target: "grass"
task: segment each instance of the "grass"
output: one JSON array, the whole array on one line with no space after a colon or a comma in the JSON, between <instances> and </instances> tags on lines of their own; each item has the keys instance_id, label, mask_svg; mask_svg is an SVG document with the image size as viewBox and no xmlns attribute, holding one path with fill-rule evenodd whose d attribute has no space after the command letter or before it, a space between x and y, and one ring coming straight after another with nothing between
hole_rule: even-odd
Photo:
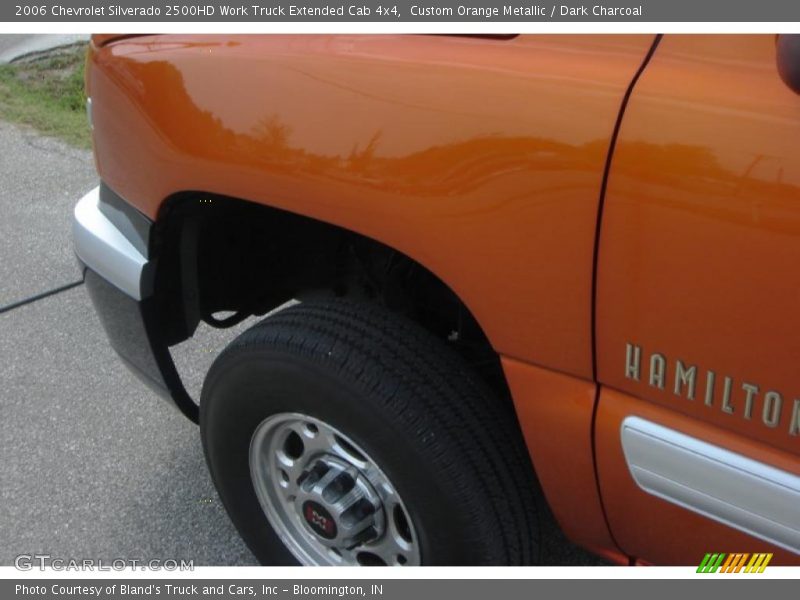
<instances>
[{"instance_id":1,"label":"grass","mask_svg":"<svg viewBox=\"0 0 800 600\"><path fill-rule=\"evenodd\" d=\"M31 126L43 134L59 138L76 147L91 148L91 139L85 109L85 99L83 77L86 45L79 44L28 57L14 63L0 66L0 119Z\"/></svg>"}]
</instances>

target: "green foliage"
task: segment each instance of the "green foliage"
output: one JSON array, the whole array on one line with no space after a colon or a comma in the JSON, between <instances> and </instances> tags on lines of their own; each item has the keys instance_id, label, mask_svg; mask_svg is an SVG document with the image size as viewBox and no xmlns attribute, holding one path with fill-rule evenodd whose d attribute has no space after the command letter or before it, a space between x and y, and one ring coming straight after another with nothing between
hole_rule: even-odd
<instances>
[{"instance_id":1,"label":"green foliage","mask_svg":"<svg viewBox=\"0 0 800 600\"><path fill-rule=\"evenodd\" d=\"M86 48L85 43L56 50L7 65L0 65L0 119L32 126L43 134L57 137L77 147L91 148L91 138L85 111L85 100L83 76Z\"/></svg>"}]
</instances>

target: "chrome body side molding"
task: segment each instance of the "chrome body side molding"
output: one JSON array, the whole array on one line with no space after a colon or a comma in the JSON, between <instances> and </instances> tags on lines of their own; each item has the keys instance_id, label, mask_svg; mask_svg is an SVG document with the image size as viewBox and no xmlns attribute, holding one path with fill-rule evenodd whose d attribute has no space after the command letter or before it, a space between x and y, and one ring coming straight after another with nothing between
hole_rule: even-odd
<instances>
[{"instance_id":1,"label":"chrome body side molding","mask_svg":"<svg viewBox=\"0 0 800 600\"><path fill-rule=\"evenodd\" d=\"M627 465L634 480L641 489L664 500L705 516L800 555L800 476L782 470L638 417L631 416L624 419L621 428L621 441Z\"/></svg>"}]
</instances>

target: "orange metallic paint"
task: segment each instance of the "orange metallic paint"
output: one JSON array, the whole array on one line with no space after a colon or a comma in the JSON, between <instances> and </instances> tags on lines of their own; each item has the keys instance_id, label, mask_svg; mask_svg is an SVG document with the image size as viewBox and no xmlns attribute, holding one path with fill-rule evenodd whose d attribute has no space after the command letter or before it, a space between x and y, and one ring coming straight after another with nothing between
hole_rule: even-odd
<instances>
[{"instance_id":1,"label":"orange metallic paint","mask_svg":"<svg viewBox=\"0 0 800 600\"><path fill-rule=\"evenodd\" d=\"M627 414L637 414L797 473L798 437L719 410L625 378L625 342L641 345L646 359L652 351L699 366L699 397L705 368L785 394L783 424L800 389L795 363L800 354L800 192L800 98L783 86L775 71L774 36L666 36L633 93L621 128L606 196L598 269L597 367L603 390L597 413L595 447L602 502L595 482L591 429L596 387L592 379L591 290L594 231L606 152L622 98L654 36L522 36L509 40L422 36L190 36L129 37L93 47L87 78L93 102L98 169L103 180L147 215L156 218L168 197L191 190L238 197L321 219L370 236L409 255L442 278L469 307L500 354L526 439L548 500L566 533L581 544L624 562L623 552L649 563L694 564L710 549L776 552L776 563L798 561L749 537L640 492L628 474L620 448L619 423Z\"/></svg>"},{"instance_id":2,"label":"orange metallic paint","mask_svg":"<svg viewBox=\"0 0 800 600\"><path fill-rule=\"evenodd\" d=\"M640 490L630 475L625 463L620 442L620 431L622 420L629 415L636 415L793 473L800 473L800 465L795 456L760 443L748 440L679 413L610 389L602 389L596 425L596 439L597 465L604 505L615 538L624 552L646 562L657 564L697 566L706 552L774 552L773 565L800 565L800 557L784 550L674 505Z\"/></svg>"},{"instance_id":3,"label":"orange metallic paint","mask_svg":"<svg viewBox=\"0 0 800 600\"><path fill-rule=\"evenodd\" d=\"M593 383L509 359L503 359L502 364L513 398L519 421L540 483L556 519L565 535L577 543L616 562L627 563L627 558L618 551L608 531L596 483L591 431L593 410L597 388Z\"/></svg>"},{"instance_id":4,"label":"orange metallic paint","mask_svg":"<svg viewBox=\"0 0 800 600\"><path fill-rule=\"evenodd\" d=\"M666 36L639 82L625 114L609 180L601 238L598 282L598 361L600 382L756 440L799 454L800 436L788 435L793 400L800 397L800 268L800 98L781 82L776 67L774 36ZM652 351L699 366L697 399L692 401L673 395L670 384L663 390L625 378L625 342L640 344L647 358ZM706 369L734 378L733 415L720 411L719 389L712 408L703 403ZM784 397L780 426L769 429L761 420L762 399L766 390L779 390ZM750 420L743 416L742 382L760 385Z\"/></svg>"},{"instance_id":5,"label":"orange metallic paint","mask_svg":"<svg viewBox=\"0 0 800 600\"><path fill-rule=\"evenodd\" d=\"M471 309L499 353L590 379L592 371L590 323L593 240L600 186L609 140L625 90L654 36L522 36L508 40L439 36L169 36L127 38L94 50L89 64L99 173L109 185L150 217L157 217L164 200L179 191L196 190L234 196L308 215L357 231L406 253L442 278Z\"/></svg>"},{"instance_id":6,"label":"orange metallic paint","mask_svg":"<svg viewBox=\"0 0 800 600\"><path fill-rule=\"evenodd\" d=\"M91 37L91 42L94 47L100 47L111 42L120 40L126 38L138 37L145 34L93 34Z\"/></svg>"},{"instance_id":7,"label":"orange metallic paint","mask_svg":"<svg viewBox=\"0 0 800 600\"><path fill-rule=\"evenodd\" d=\"M603 497L613 535L624 551L655 563L696 563L709 549L752 551L764 544L638 491L628 473L620 448L619 423L628 414L650 415L657 421L791 471L800 472L800 436L789 435L794 400L800 397L800 268L800 98L782 83L776 70L775 36L667 36L663 40L637 85L624 116L607 189L598 263L597 334L598 377L601 383L626 393L603 391L599 405L596 449ZM695 400L674 394L675 363L676 359L698 367ZM762 422L763 395L772 389L784 396L780 424L772 429ZM664 354L668 365L665 390L648 384L648 361L652 352ZM625 378L626 345L629 341L642 347L642 380ZM722 377L733 378L733 415L721 410ZM745 414L742 383L759 385L749 420ZM711 407L705 404L706 370L716 372L716 392ZM784 561L800 565L800 557L783 553Z\"/></svg>"}]
</instances>

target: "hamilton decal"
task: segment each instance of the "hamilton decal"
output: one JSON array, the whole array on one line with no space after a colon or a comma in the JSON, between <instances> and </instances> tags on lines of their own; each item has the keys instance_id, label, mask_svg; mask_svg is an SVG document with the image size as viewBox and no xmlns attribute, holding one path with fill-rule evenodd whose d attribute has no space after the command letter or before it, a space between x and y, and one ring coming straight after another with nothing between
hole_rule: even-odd
<instances>
[{"instance_id":1,"label":"hamilton decal","mask_svg":"<svg viewBox=\"0 0 800 600\"><path fill-rule=\"evenodd\" d=\"M678 359L670 362L665 355L655 352L645 357L640 346L630 343L626 343L625 377L633 381L644 382L653 387L670 392L676 396L692 400L702 400L706 406L712 408L716 406L724 413L730 415L738 415L747 420L758 419L767 427L774 429L780 427L784 411L784 396L777 390L763 389L757 384L746 381L735 381L732 377L718 374L711 370L704 370L701 380L701 369L696 365L690 364ZM800 399L793 399L790 422L783 425L791 436L800 436Z\"/></svg>"}]
</instances>

